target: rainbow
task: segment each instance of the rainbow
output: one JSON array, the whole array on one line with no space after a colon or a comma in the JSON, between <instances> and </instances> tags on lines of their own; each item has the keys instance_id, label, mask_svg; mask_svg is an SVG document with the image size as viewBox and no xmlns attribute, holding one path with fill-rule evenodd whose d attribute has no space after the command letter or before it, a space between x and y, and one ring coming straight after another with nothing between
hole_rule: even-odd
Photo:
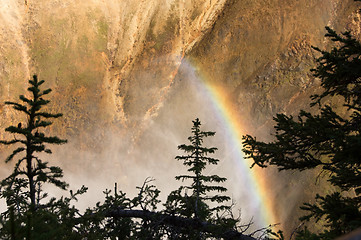
<instances>
[{"instance_id":1,"label":"rainbow","mask_svg":"<svg viewBox=\"0 0 361 240\"><path fill-rule=\"evenodd\" d=\"M247 192L249 192L252 199L252 205L256 206L257 212L254 217L262 219L253 219L260 223L262 227L266 227L270 225L278 223L278 218L273 206L272 198L270 194L266 179L264 179L264 172L258 168L250 168L251 162L245 160L241 148L242 136L243 128L240 123L240 118L233 104L222 87L209 83L206 79L205 75L197 68L184 59L183 58L182 63L183 67L184 65L192 71L195 77L194 81L191 82L195 84L200 93L211 102L212 111L216 114L224 129L227 140L227 144L231 144L232 154L232 158L237 160L235 162L242 176L242 185L247 187Z\"/></svg>"}]
</instances>

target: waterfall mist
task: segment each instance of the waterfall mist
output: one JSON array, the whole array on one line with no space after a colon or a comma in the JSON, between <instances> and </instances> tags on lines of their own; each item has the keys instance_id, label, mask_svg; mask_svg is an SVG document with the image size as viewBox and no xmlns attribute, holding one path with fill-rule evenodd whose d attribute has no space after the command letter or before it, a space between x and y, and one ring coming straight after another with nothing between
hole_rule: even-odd
<instances>
[{"instance_id":1,"label":"waterfall mist","mask_svg":"<svg viewBox=\"0 0 361 240\"><path fill-rule=\"evenodd\" d=\"M202 123L202 130L216 132L216 136L205 139L204 145L219 148L214 156L220 160L218 165L210 166L205 170L205 174L216 174L228 179L224 185L229 189L227 193L236 204L234 208L236 215L240 209L242 221L246 223L253 220L254 226L250 229L256 229L266 227L264 219L264 210L274 213L274 209L266 209L273 204L266 204L272 202L277 193L284 192L284 184L269 172L264 172L264 176L258 175L258 178L268 178L269 183L273 182L274 195L259 196L256 189L251 189L258 184L249 179L251 161L242 159L240 155L241 143L234 143L234 139L230 139L229 132L222 115L218 112L214 105L214 100L208 95L202 81L194 70L188 64L182 64L170 91L153 117L142 119L141 127L122 132L115 132L110 129L102 129L101 126L89 135L96 138L98 134L103 136L98 143L98 150L82 150L73 145L71 138L68 144L57 148L53 157L55 158L54 164L60 164L65 173L65 178L70 184L72 190L84 185L89 187L89 191L79 199L78 206L83 209L90 206L94 206L96 202L104 199L103 190L108 189L113 190L114 183L118 183L118 189L124 191L132 198L137 193L136 186L140 186L147 177L155 178L154 184L161 190L161 199L165 200L170 191L177 189L182 183L174 179L175 175L187 174L187 168L175 159L175 156L184 154L177 150L177 146L184 143L189 144L187 139L191 134L192 120L199 118ZM287 204L291 209L291 203L298 197L300 185L282 196L287 198ZM138 94L145 94L153 89L139 89ZM282 218L287 218L290 212L286 212ZM245 165L240 161L246 161ZM52 188L47 190L53 192Z\"/></svg>"},{"instance_id":2,"label":"waterfall mist","mask_svg":"<svg viewBox=\"0 0 361 240\"><path fill-rule=\"evenodd\" d=\"M52 165L59 165L64 171L65 179L73 190L83 185L89 187L89 192L79 198L78 206L84 209L104 199L103 190L113 188L116 181L119 189L132 196L147 177L154 177L163 201L169 192L182 184L173 178L177 175L186 173L186 167L173 158L183 153L177 150L177 146L188 142L187 137L191 135L192 120L199 117L204 131L216 131L216 136L205 140L205 145L219 148L215 155L220 161L218 165L206 169L205 174L218 174L227 178L228 195L237 203L235 209L241 209L243 222L253 219L256 228L264 227L261 205L274 214L282 229L292 231L298 224L298 205L312 198L316 190L310 181L315 173L279 173L273 168L248 170L252 162L243 160L240 153L241 143L233 140L225 119L214 106L215 102L203 86L207 84L220 84L236 110L235 120L243 127L241 134L251 134L262 140L272 140L272 117L277 113L295 114L309 105L309 96L317 91L319 83L309 70L315 65L312 45L324 49L328 44L324 37L324 25L330 25L338 31L346 26L359 35L360 17L352 1L330 0L288 1L239 1L217 0L207 1L149 0L145 1L113 0L74 1L70 0L3 0L0 6L0 55L2 60L0 64L0 139L12 138L2 131L11 124L18 125L19 113L3 105L4 101L17 101L19 95L26 91L29 75L36 74L47 82L43 84L53 89L50 106L51 111L64 113L64 117L55 121L50 132L69 141L66 145L51 147L53 155L41 156ZM9 176L14 163L0 162L0 179ZM45 190L59 196L67 193L47 186ZM4 147L0 154L3 160L11 150ZM254 182L265 183L263 190L255 189ZM185 60L199 64L194 69ZM254 181L247 178L247 174L254 174ZM206 73L207 77L202 79L201 73ZM256 191L264 193L257 196Z\"/></svg>"},{"instance_id":3,"label":"waterfall mist","mask_svg":"<svg viewBox=\"0 0 361 240\"><path fill-rule=\"evenodd\" d=\"M273 171L264 171L263 176L258 174L256 178L269 178L266 180L272 188L271 195L264 192L261 197L255 188L258 184L249 179L251 162L244 160L240 154L241 143L231 138L227 123L220 112L216 109L214 99L208 94L203 81L197 73L190 65L183 62L180 67L172 85L168 92L157 105L157 110L151 117L137 118L131 119L139 124L135 128L122 129L118 126L114 127L94 126L87 136L97 145L93 150L91 146L82 147L76 138L69 138L68 144L52 147L54 153L50 156L42 156L53 165L59 165L64 171L64 178L70 185L70 189L75 190L84 185L89 188L88 192L79 198L76 204L80 209L95 206L96 202L105 200L103 191L107 189L113 190L114 184L118 183L118 189L127 193L128 197L134 197L137 192L136 186L140 186L147 177L155 178L155 184L161 192L160 198L164 201L170 192L178 188L182 183L174 179L175 175L187 174L187 168L174 158L184 153L177 150L177 146L184 143L189 144L187 139L191 134L192 120L199 118L202 123L202 131L216 131L216 136L205 139L204 145L219 148L214 157L220 160L219 165L206 167L205 174L216 174L228 179L224 185L229 189L227 193L236 204L234 210L237 215L240 210L242 222L247 223L251 221L255 223L251 229L257 229L266 227L264 210L277 215L279 220L288 219L302 188L302 181L293 184L292 188L286 186L285 180L275 175ZM45 190L52 196L68 195L65 191L60 191L51 186L46 186ZM133 94L146 95L155 89L144 89L141 85L138 89L133 89ZM6 177L6 172L11 172L11 163L6 166L8 171L2 171L1 176ZM63 123L61 118L54 123L60 127ZM274 206L274 199L286 199L280 201ZM149 74L141 74L142 78L152 76ZM276 206L281 209L275 211ZM133 125L128 121L129 126ZM287 205L286 210L283 205Z\"/></svg>"}]
</instances>

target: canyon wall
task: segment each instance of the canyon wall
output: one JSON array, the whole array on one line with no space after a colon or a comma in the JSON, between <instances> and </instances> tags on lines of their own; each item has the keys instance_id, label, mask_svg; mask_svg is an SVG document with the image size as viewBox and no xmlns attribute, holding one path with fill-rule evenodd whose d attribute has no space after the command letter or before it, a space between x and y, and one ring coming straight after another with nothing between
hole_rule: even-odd
<instances>
[{"instance_id":1,"label":"canyon wall","mask_svg":"<svg viewBox=\"0 0 361 240\"><path fill-rule=\"evenodd\" d=\"M326 49L331 43L324 38L326 24L339 31L349 30L360 37L360 16L357 10L360 5L350 0L286 0L209 0L203 1L181 0L92 0L84 1L62 0L2 0L0 7L0 98L1 130L11 122L16 124L18 120L17 114L2 103L6 100L14 100L27 89L27 80L34 74L46 80L46 85L53 89L51 110L65 114L52 128L53 132L70 140L70 146L57 157L65 170L74 174L68 178L76 182L77 169L90 176L99 170L99 161L105 176L120 174L119 179L126 182L140 174L129 167L153 169L157 172L142 170L140 175L159 174L165 179L174 176L174 171L166 172L174 160L163 160L177 154L175 146L184 142L190 128L190 119L199 116L207 122L212 113L207 104L192 86L191 78L201 79L201 84L212 86L222 89L245 133L250 133L265 137L272 131L272 116L279 112L290 114L295 113L301 108L308 108L309 95L319 90L319 82L310 72L318 55L310 46ZM223 171L231 171L232 166L230 162ZM69 151L79 151L69 159ZM174 137L175 128L180 136ZM131 158L126 154L135 151ZM2 130L0 137L6 137ZM223 130L215 125L215 130ZM121 157L131 159L121 161Z\"/></svg>"},{"instance_id":2,"label":"canyon wall","mask_svg":"<svg viewBox=\"0 0 361 240\"><path fill-rule=\"evenodd\" d=\"M352 1L320 0L306 1L257 1L213 0L196 3L192 1L150 1L73 1L69 0L15 1L6 0L1 3L0 12L2 24L0 39L1 43L0 53L2 57L0 76L1 101L16 96L24 90L26 81L33 74L38 74L55 92L55 98L62 98L55 106L66 115L65 135L78 135L90 126L106 124L129 128L137 126L157 113L168 96L173 84L179 76L178 71L185 58L206 75L206 82L223 86L234 103L238 105L242 115L258 128L277 112L288 112L304 102L297 100L317 86L317 80L313 79L309 71L313 66L316 53L311 49L311 45L325 48L328 43L323 36L327 25L339 30L349 29L359 34L359 16L356 12L357 4Z\"/></svg>"}]
</instances>

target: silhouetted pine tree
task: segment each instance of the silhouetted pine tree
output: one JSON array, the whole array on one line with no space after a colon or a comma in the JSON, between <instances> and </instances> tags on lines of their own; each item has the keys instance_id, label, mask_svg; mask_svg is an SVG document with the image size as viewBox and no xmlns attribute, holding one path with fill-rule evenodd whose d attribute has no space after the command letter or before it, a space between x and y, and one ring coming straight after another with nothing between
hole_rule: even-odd
<instances>
[{"instance_id":1,"label":"silhouetted pine tree","mask_svg":"<svg viewBox=\"0 0 361 240\"><path fill-rule=\"evenodd\" d=\"M20 103L14 102L5 102L6 105L10 105L19 113L25 115L26 122L20 122L16 125L7 127L5 131L14 135L14 139L7 141L0 141L0 143L7 145L17 145L17 148L9 155L5 161L7 163L18 157L12 174L1 182L2 191L1 192L1 197L6 199L8 207L8 214L12 218L10 222L15 223L14 217L27 214L26 226L27 232L26 236L29 240L31 236L31 231L36 223L32 223L32 219L35 212L40 211L39 205L41 199L47 196L47 193L42 193L41 188L44 183L50 183L55 185L60 188L65 189L68 185L60 179L63 175L61 167L49 166L47 162L40 159L38 154L43 153L51 154L51 150L46 146L49 144L62 144L67 142L55 136L47 136L44 130L52 124L51 119L59 118L63 114L54 114L44 111L44 107L51 101L42 98L51 92L51 89L41 90L40 87L44 82L44 80L39 81L35 74L33 80L29 80L29 86L28 90L30 98L20 95ZM24 224L18 223L18 231L20 231Z\"/></svg>"},{"instance_id":2,"label":"silhouetted pine tree","mask_svg":"<svg viewBox=\"0 0 361 240\"><path fill-rule=\"evenodd\" d=\"M94 209L88 209L78 226L81 232L87 232L89 237L104 236L113 239L117 238L142 239L227 239L255 240L254 233L245 234L251 224L240 224L240 220L232 214L231 206L227 206L222 203L231 199L227 196L219 195L227 189L218 185L227 179L214 175L207 176L202 173L209 164L217 164L219 160L208 156L218 150L213 147L203 147L204 138L216 134L212 132L205 132L200 130L201 123L197 118L193 123L192 134L189 138L191 145L184 144L179 146L181 150L185 151L187 155L175 157L188 167L189 175L180 175L175 178L179 180L192 181L190 185L184 185L169 194L163 210L157 212L157 205L161 202L158 199L160 191L151 183L152 179L147 178L142 186L136 188L140 191L137 196L132 199L127 198L125 193L117 191L117 186L112 196L110 191L105 191L106 201L102 204L98 203ZM260 231L268 235L268 228Z\"/></svg>"},{"instance_id":3,"label":"silhouetted pine tree","mask_svg":"<svg viewBox=\"0 0 361 240\"><path fill-rule=\"evenodd\" d=\"M339 44L329 52L314 48L323 55L317 60L317 68L313 69L314 76L321 78L322 94L313 96L311 105L320 107L320 113L315 115L305 111L301 111L297 118L278 113L275 119L276 141L268 143L257 141L256 138L248 135L243 138L244 151L247 157L254 160L254 164L263 167L274 165L280 170L302 170L317 168L328 173L328 181L341 190L323 196L317 195L314 204L305 204L301 208L309 213L301 219L305 221L313 221L318 222L322 219L324 223L323 233L313 234L305 230L300 233L299 239L309 239L311 235L313 239L331 239L351 231L361 226L361 83L361 45L348 31L339 36L331 28L327 28L326 37ZM328 105L323 103L324 97L341 96L344 101L345 114L341 114Z\"/></svg>"},{"instance_id":4,"label":"silhouetted pine tree","mask_svg":"<svg viewBox=\"0 0 361 240\"><path fill-rule=\"evenodd\" d=\"M11 102L5 103L26 116L26 122L20 122L15 126L7 127L6 131L14 135L14 140L0 141L4 145L19 145L5 161L9 162L17 158L12 174L1 182L0 197L6 200L7 210L0 214L0 239L138 239L203 239L207 237L230 239L255 240L255 238L244 233L250 224L238 225L240 219L234 218L230 207L222 204L230 198L217 194L210 196L210 192L225 192L226 188L216 185L227 180L216 175L207 176L202 173L208 164L217 164L218 160L207 156L216 152L216 148L207 148L202 146L204 137L213 136L215 132L204 132L200 130L200 122L197 118L192 129L193 136L189 137L191 145L180 145L179 149L184 150L188 155L176 157L180 160L184 160L184 165L189 166L188 171L193 174L177 176L178 180L193 180L191 186L183 186L169 195L165 210L157 211L159 191L154 185L149 184L152 180L146 179L142 187L137 187L140 193L132 199L128 198L125 193L118 191L116 186L113 196L109 191L105 191L106 199L103 204L97 202L96 207L87 209L83 215L76 207L71 205L71 201L77 200L77 196L86 192L87 188L83 187L75 192L70 191L70 197L52 198L47 198L47 193L42 191L42 184L49 183L64 189L68 186L62 179L62 170L58 167L48 166L48 162L42 161L39 156L40 153L52 153L47 144L62 144L67 141L54 136L47 136L44 130L52 124L51 119L57 118L62 115L45 112L44 107L50 102L42 98L52 90L41 90L40 87L45 81L39 81L35 75L28 89L31 97L20 96L21 103ZM185 190L189 190L191 195L186 195ZM211 207L208 202L213 203Z\"/></svg>"},{"instance_id":5,"label":"silhouetted pine tree","mask_svg":"<svg viewBox=\"0 0 361 240\"><path fill-rule=\"evenodd\" d=\"M187 166L188 168L189 175L181 175L174 177L178 180L190 180L192 183L188 186L182 186L177 190L172 192L168 197L166 205L169 212L175 212L180 215L189 218L194 218L203 221L207 221L211 219L212 215L220 211L230 210L230 206L223 205L224 202L230 200L230 197L218 194L228 190L224 187L219 185L219 183L225 182L226 178L221 177L217 175L212 175L206 176L203 172L207 165L216 165L220 160L208 156L214 154L217 148L213 147L207 147L203 146L203 142L204 138L215 135L215 132L200 131L201 123L198 118L193 121L192 134L188 139L191 143L189 145L183 144L178 146L178 149L182 150L187 154L175 157L178 160L183 161L183 165ZM211 207L209 203L215 203ZM217 192L212 195L209 193L213 193Z\"/></svg>"}]
</instances>

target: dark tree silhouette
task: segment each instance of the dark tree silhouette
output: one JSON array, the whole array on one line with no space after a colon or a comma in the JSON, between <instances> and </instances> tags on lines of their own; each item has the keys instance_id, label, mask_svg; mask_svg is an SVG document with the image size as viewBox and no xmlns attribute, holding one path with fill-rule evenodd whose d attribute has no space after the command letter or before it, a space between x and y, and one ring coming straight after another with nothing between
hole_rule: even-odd
<instances>
[{"instance_id":1,"label":"dark tree silhouette","mask_svg":"<svg viewBox=\"0 0 361 240\"><path fill-rule=\"evenodd\" d=\"M254 160L254 165L265 167L272 165L281 170L304 170L318 168L327 173L329 183L341 190L322 196L318 195L315 197L316 203L312 204L306 203L301 208L309 213L300 220L309 221L313 219L316 223L323 219L323 231L318 234L312 234L306 230L302 231L298 238L310 239L311 235L315 239L331 239L351 231L361 226L361 109L361 44L347 32L340 35L328 27L326 36L337 44L330 52L314 48L323 55L317 61L318 65L313 71L315 77L320 78L323 91L320 95L312 96L311 106L320 108L320 114L312 114L302 110L296 118L279 113L274 119L276 123L275 128L275 141L268 143L257 141L256 138L248 135L243 138L244 151L247 157ZM344 101L344 109L336 111L324 102L334 96L342 97Z\"/></svg>"},{"instance_id":2,"label":"dark tree silhouette","mask_svg":"<svg viewBox=\"0 0 361 240\"><path fill-rule=\"evenodd\" d=\"M98 236L103 233L108 233L107 237L132 237L136 239L206 239L213 238L255 240L251 233L245 234L251 223L242 225L239 218L234 217L231 206L222 205L231 198L218 194L227 191L220 184L227 180L217 175L205 176L203 172L209 164L217 164L219 160L208 156L217 150L213 147L204 147L203 142L205 137L214 136L214 132L201 131L199 118L193 121L192 134L189 138L190 145L182 144L178 148L186 152L185 156L177 156L176 159L182 161L188 168L189 175L175 176L179 180L190 180L191 184L182 186L168 195L164 210L157 211L159 191L152 183L152 179L147 178L142 186L138 187L139 195L132 199L127 198L125 193L115 190L113 195L106 191L106 201L102 204L98 204L96 208L88 210L84 216L88 220L82 223L82 228ZM217 194L210 195L213 191Z\"/></svg>"},{"instance_id":3,"label":"dark tree silhouette","mask_svg":"<svg viewBox=\"0 0 361 240\"><path fill-rule=\"evenodd\" d=\"M29 80L29 86L28 90L30 98L20 95L20 103L8 101L4 103L11 106L18 112L25 116L26 122L20 122L14 126L7 127L5 131L14 135L13 140L6 140L0 141L0 143L7 145L17 145L17 147L7 158L5 162L7 163L18 157L12 174L1 182L2 191L0 196L6 199L8 207L12 215L14 210L23 207L29 209L27 228L28 231L27 238L30 238L31 220L32 214L38 209L41 198L47 196L41 194L41 185L47 182L55 185L63 189L67 188L67 184L60 179L63 175L61 168L53 166L48 166L48 162L41 160L38 154L43 153L52 154L51 150L46 146L49 144L62 144L67 142L55 136L47 136L44 130L52 124L51 119L59 118L63 114L54 114L44 111L44 107L51 101L43 99L46 95L50 93L52 89L41 90L40 87L44 82L44 80L39 81L35 74L32 80Z\"/></svg>"},{"instance_id":4,"label":"dark tree silhouette","mask_svg":"<svg viewBox=\"0 0 361 240\"><path fill-rule=\"evenodd\" d=\"M86 192L87 188L83 187L75 192L70 191L70 197L48 198L48 194L42 190L42 185L47 182L63 189L67 189L67 184L61 180L63 174L61 168L51 166L40 158L39 154L44 153L51 154L48 144L62 144L67 141L54 136L47 136L46 129L52 124L51 119L59 118L62 114L53 114L43 110L50 101L42 99L52 90L41 90L40 87L45 81L39 81L35 75L29 82L30 86L28 90L30 97L20 96L21 103L11 102L6 103L25 116L26 120L9 127L5 130L14 136L13 140L1 141L0 143L18 147L7 157L6 162L17 160L12 174L1 182L0 197L5 199L7 204L7 210L0 214L0 238L5 239L150 239L200 239L213 238L255 240L254 233L246 233L251 223L241 225L239 217L234 217L231 207L223 204L231 198L220 194L226 191L225 187L219 185L227 179L214 175L207 176L203 174L204 169L210 164L216 165L219 160L208 156L215 152L216 148L203 146L204 137L214 136L214 132L201 131L199 118L193 121L192 134L189 138L190 145L183 144L178 147L187 154L175 157L188 167L188 175L180 175L175 179L191 182L170 193L163 209L158 211L158 206L162 202L158 199L160 191L151 183L153 179L147 178L142 186L137 188L139 192L135 198L129 198L115 186L114 193L109 190L104 191L106 197L103 203L98 202L94 208L89 208L83 213L70 203L80 195Z\"/></svg>"}]
</instances>

